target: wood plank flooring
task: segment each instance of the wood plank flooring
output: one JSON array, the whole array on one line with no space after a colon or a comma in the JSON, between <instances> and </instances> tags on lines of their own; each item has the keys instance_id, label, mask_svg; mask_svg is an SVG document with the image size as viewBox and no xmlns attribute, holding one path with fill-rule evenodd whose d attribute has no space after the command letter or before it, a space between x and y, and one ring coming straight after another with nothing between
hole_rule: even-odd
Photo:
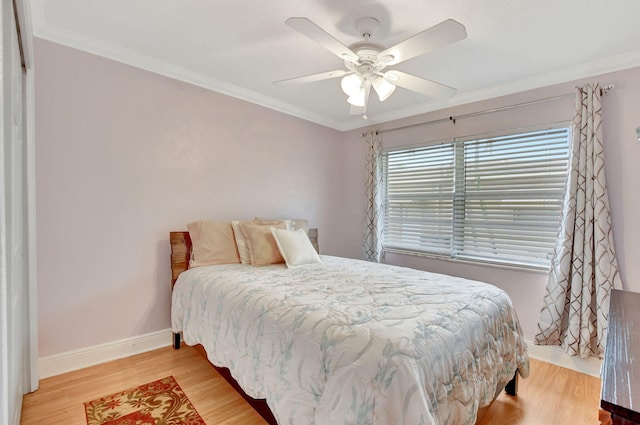
<instances>
[{"instance_id":1,"label":"wood plank flooring","mask_svg":"<svg viewBox=\"0 0 640 425\"><path fill-rule=\"evenodd\" d=\"M261 425L267 424L195 349L184 345L179 351L169 347L95 366L81 370L41 380L39 389L33 393L24 395L21 425L87 425L83 403L171 375L175 378L204 421L209 425L234 425L238 424Z\"/></svg>"},{"instance_id":2,"label":"wood plank flooring","mask_svg":"<svg viewBox=\"0 0 640 425\"><path fill-rule=\"evenodd\" d=\"M199 413L208 425L262 425L267 424L231 387L195 349L185 346L178 351L169 347L42 380L39 390L24 397L21 425L45 424L86 425L83 403L170 375L173 375ZM485 413L476 425L533 425L566 424L597 425L600 385L600 379L531 359L531 377L520 380L518 396L513 398L502 393Z\"/></svg>"},{"instance_id":3,"label":"wood plank flooring","mask_svg":"<svg viewBox=\"0 0 640 425\"><path fill-rule=\"evenodd\" d=\"M592 376L583 374L544 362L531 359L531 369L530 376L526 379L519 379L518 397L510 397L503 392L487 410L484 417L478 421L476 425L539 425L564 424L597 425L600 399L600 379Z\"/></svg>"}]
</instances>

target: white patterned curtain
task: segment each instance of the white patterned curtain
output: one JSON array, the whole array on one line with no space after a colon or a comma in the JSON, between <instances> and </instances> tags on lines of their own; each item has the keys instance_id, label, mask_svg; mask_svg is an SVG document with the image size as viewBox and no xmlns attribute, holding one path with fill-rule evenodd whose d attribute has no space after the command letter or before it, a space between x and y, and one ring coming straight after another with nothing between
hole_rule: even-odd
<instances>
[{"instance_id":1,"label":"white patterned curtain","mask_svg":"<svg viewBox=\"0 0 640 425\"><path fill-rule=\"evenodd\" d=\"M381 161L382 147L381 138L377 130L368 130L365 135L367 145L366 168L366 183L365 192L366 196L365 217L365 227L363 245L363 259L369 261L379 262L383 260L382 238L382 225L381 221L382 213L382 174Z\"/></svg>"},{"instance_id":2,"label":"white patterned curtain","mask_svg":"<svg viewBox=\"0 0 640 425\"><path fill-rule=\"evenodd\" d=\"M561 345L568 354L585 358L592 356L602 357L604 351L611 289L622 287L615 256L609 206L605 180L604 158L601 123L600 86L596 84L576 89L576 113L573 122L572 156L561 225L552 263L542 310L540 316L535 343L541 345Z\"/></svg>"}]
</instances>

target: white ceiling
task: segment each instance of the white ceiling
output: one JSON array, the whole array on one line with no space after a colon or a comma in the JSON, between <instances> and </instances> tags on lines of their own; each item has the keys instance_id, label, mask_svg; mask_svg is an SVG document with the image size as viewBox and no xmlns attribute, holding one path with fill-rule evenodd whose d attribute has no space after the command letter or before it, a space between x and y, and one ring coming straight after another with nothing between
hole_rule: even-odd
<instances>
[{"instance_id":1,"label":"white ceiling","mask_svg":"<svg viewBox=\"0 0 640 425\"><path fill-rule=\"evenodd\" d=\"M340 130L347 130L461 104L640 65L640 31L637 18L640 14L640 0L381 0L179 0L31 0L34 32L36 36L100 55L236 97ZM383 104L373 95L369 104L369 121L349 114L349 107L336 79L296 86L276 87L274 81L343 68L342 60L284 24L292 16L306 16L346 45L360 40L354 25L358 18L372 16L380 21L381 27L372 40L389 47L450 17L466 26L467 39L390 67L457 88L457 94L447 100L434 100L400 88Z\"/></svg>"}]
</instances>

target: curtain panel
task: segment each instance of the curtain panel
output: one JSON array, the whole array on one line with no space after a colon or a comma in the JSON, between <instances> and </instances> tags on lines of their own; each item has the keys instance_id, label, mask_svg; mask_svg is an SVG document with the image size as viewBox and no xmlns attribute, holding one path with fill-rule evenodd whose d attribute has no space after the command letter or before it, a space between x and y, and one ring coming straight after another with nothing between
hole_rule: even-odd
<instances>
[{"instance_id":1,"label":"curtain panel","mask_svg":"<svg viewBox=\"0 0 640 425\"><path fill-rule=\"evenodd\" d=\"M382 234L382 191L383 187L382 178L382 146L381 137L377 130L370 129L364 135L367 144L366 165L366 177L365 194L366 198L365 213L365 224L363 246L363 259L368 261L379 262L383 261Z\"/></svg>"},{"instance_id":2,"label":"curtain panel","mask_svg":"<svg viewBox=\"0 0 640 425\"><path fill-rule=\"evenodd\" d=\"M563 211L563 215L549 275L543 307L541 311L535 343L541 345L559 345L570 355L586 358L592 356L602 357L604 351L611 289L622 287L615 255L608 198L606 189L599 84L576 88L575 116L572 125L572 154Z\"/></svg>"}]
</instances>

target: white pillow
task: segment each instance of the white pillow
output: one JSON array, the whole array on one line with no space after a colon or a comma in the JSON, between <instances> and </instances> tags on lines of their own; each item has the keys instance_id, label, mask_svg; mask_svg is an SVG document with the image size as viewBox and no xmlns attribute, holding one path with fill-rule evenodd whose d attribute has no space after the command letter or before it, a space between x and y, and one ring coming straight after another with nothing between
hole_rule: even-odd
<instances>
[{"instance_id":1,"label":"white pillow","mask_svg":"<svg viewBox=\"0 0 640 425\"><path fill-rule=\"evenodd\" d=\"M310 264L321 263L319 255L315 250L304 229L290 230L271 228L271 232L273 235L279 250L286 263L287 267L292 268Z\"/></svg>"}]
</instances>

